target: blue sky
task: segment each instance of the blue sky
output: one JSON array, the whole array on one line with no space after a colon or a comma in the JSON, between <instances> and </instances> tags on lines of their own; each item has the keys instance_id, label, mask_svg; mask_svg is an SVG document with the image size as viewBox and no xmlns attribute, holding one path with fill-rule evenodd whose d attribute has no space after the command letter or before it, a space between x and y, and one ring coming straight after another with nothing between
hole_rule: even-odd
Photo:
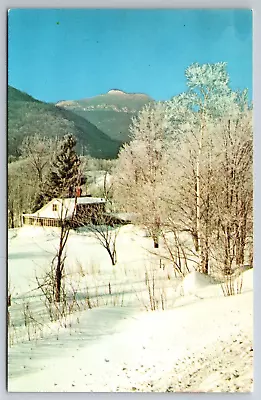
<instances>
[{"instance_id":1,"label":"blue sky","mask_svg":"<svg viewBox=\"0 0 261 400\"><path fill-rule=\"evenodd\" d=\"M12 9L8 16L8 84L26 92L38 99L49 102L55 102L59 100L80 99L104 93L111 89L116 88L129 92L139 92L146 93L157 100L164 100L184 91L186 87L184 71L193 62L204 63L227 62L233 90L247 88L252 99L252 15L250 10L138 10L117 9L113 10L77 9Z\"/></svg>"}]
</instances>

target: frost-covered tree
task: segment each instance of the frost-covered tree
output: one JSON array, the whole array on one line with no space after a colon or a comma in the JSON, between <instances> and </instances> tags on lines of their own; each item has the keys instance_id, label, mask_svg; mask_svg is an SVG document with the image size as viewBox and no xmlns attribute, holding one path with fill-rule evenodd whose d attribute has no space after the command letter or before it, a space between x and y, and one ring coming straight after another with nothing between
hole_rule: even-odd
<instances>
[{"instance_id":1,"label":"frost-covered tree","mask_svg":"<svg viewBox=\"0 0 261 400\"><path fill-rule=\"evenodd\" d=\"M192 210L192 219L196 223L192 229L194 237L196 250L199 256L200 271L208 273L209 257L209 245L208 241L211 217L211 183L212 169L211 165L213 156L212 153L213 147L214 129L224 117L229 118L233 116L246 103L247 91L241 93L233 92L229 86L229 77L226 67L226 63L206 64L200 65L196 62L186 69L185 73L187 81L188 90L180 95L176 96L167 103L167 117L171 128L175 131L179 138L182 146L185 141L194 144L190 148L186 160L192 169L191 191L194 196L194 200L195 212ZM186 169L186 163L183 163L183 168Z\"/></svg>"},{"instance_id":2,"label":"frost-covered tree","mask_svg":"<svg viewBox=\"0 0 261 400\"><path fill-rule=\"evenodd\" d=\"M154 242L154 247L158 247L160 234L165 218L163 206L163 200L165 188L164 183L170 157L170 147L168 142L167 129L165 114L165 107L160 103L154 104L146 105L134 119L130 128L131 140L129 144L124 147L120 153L115 175L114 184L114 193L115 197L125 211L130 212L134 212L137 216L137 221L147 229Z\"/></svg>"},{"instance_id":3,"label":"frost-covered tree","mask_svg":"<svg viewBox=\"0 0 261 400\"><path fill-rule=\"evenodd\" d=\"M229 76L224 62L214 64L192 64L186 71L188 90L163 104L155 104L145 107L134 121L131 130L133 139L120 153L114 185L116 198L125 210L135 212L139 217L138 221L148 228L156 248L160 232L163 239L168 237L165 232L173 232L178 244L183 232L189 232L193 238L194 248L185 249L192 261L198 263L198 269L204 273L209 273L210 264L222 264L223 270L232 270L234 264L243 264L247 250L251 261L252 213L252 111L248 104L248 95L247 90L240 92L232 91L229 85ZM240 180L244 184L240 190Z\"/></svg>"},{"instance_id":4,"label":"frost-covered tree","mask_svg":"<svg viewBox=\"0 0 261 400\"><path fill-rule=\"evenodd\" d=\"M212 165L213 171L213 183L212 188L214 201L213 204L214 213L213 217L214 233L210 239L210 246L211 254L215 262L224 273L229 274L246 263L252 265L253 249L252 251L253 233L253 177L252 173L253 153L252 122L252 110L239 111L231 118L224 118L219 125L215 127L214 154Z\"/></svg>"}]
</instances>

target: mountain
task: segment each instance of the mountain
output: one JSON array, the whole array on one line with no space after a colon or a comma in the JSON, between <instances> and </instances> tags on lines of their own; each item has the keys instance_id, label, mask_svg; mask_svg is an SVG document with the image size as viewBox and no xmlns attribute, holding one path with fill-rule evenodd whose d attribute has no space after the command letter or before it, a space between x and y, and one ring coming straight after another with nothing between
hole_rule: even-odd
<instances>
[{"instance_id":1,"label":"mountain","mask_svg":"<svg viewBox=\"0 0 261 400\"><path fill-rule=\"evenodd\" d=\"M15 88L11 86L8 86L8 101L19 101L34 102L38 102L39 104L39 101L35 99L31 96L30 95Z\"/></svg>"},{"instance_id":2,"label":"mountain","mask_svg":"<svg viewBox=\"0 0 261 400\"><path fill-rule=\"evenodd\" d=\"M93 124L99 129L114 140L118 140L123 143L129 141L129 127L133 116L137 115L138 111L142 109L144 105L154 101L153 99L145 94L133 93L127 93L117 89L113 89L106 93L90 98L73 101L61 101L56 104L57 107L69 110L91 122Z\"/></svg>"},{"instance_id":3,"label":"mountain","mask_svg":"<svg viewBox=\"0 0 261 400\"><path fill-rule=\"evenodd\" d=\"M74 113L69 110L50 103L45 103L35 99L29 95L18 90L8 85L8 154L16 157L20 155L20 147L25 136L29 136L36 133L44 136L53 137L57 136L61 137L68 133L73 134L77 139L77 149L79 153L86 153L86 149L91 156L97 158L116 158L121 145L120 141L114 140L101 131L94 125L81 116Z\"/></svg>"}]
</instances>

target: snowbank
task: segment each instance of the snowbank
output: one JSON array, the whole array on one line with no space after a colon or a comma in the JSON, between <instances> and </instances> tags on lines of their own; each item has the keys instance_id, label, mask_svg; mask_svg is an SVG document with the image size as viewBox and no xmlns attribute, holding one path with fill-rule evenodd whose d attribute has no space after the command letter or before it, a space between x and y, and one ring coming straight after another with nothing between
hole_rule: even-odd
<instances>
[{"instance_id":1,"label":"snowbank","mask_svg":"<svg viewBox=\"0 0 261 400\"><path fill-rule=\"evenodd\" d=\"M217 296L221 296L223 292L222 289L221 283L218 282L210 276L201 273L196 271L193 271L185 276L185 277L179 286L178 285L177 294L183 296L188 296L192 295L200 298L204 298ZM249 269L234 279L235 292L238 285L239 287L242 281L242 292L250 290L253 290L253 269Z\"/></svg>"},{"instance_id":2,"label":"snowbank","mask_svg":"<svg viewBox=\"0 0 261 400\"><path fill-rule=\"evenodd\" d=\"M194 272L189 273L184 279L182 284L184 295L195 294L201 289L205 288L210 285L214 283L212 278L211 277L196 271L192 271Z\"/></svg>"}]
</instances>

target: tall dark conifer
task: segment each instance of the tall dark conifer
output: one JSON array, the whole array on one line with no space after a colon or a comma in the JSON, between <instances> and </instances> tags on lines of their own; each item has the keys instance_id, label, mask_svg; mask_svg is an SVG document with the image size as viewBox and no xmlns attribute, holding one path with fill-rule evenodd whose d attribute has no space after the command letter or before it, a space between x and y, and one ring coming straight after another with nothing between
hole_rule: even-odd
<instances>
[{"instance_id":1,"label":"tall dark conifer","mask_svg":"<svg viewBox=\"0 0 261 400\"><path fill-rule=\"evenodd\" d=\"M48 185L47 194L50 199L56 197L74 197L76 188L80 183L80 173L79 175L80 160L78 156L75 151L76 139L71 135L66 135L63 140L61 144L60 148L53 162L47 185Z\"/></svg>"}]
</instances>

